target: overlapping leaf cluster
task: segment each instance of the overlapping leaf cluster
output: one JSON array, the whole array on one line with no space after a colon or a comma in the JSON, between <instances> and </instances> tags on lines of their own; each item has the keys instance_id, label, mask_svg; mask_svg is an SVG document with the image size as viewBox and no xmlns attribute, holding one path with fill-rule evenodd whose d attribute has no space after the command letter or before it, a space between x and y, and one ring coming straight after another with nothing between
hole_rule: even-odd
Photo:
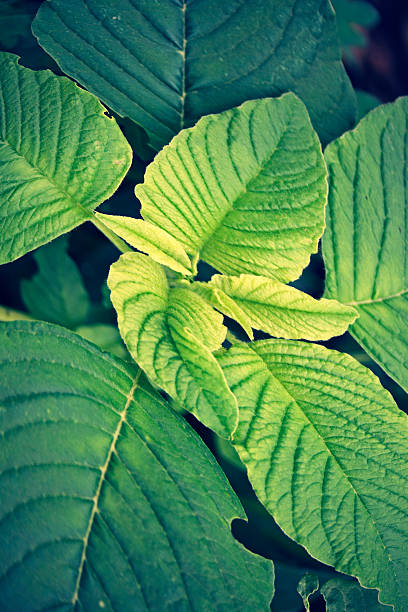
<instances>
[{"instance_id":1,"label":"overlapping leaf cluster","mask_svg":"<svg viewBox=\"0 0 408 612\"><path fill-rule=\"evenodd\" d=\"M230 535L229 522L243 512L223 476L197 437L150 386L158 387L213 431L232 442L245 466L256 494L284 531L318 559L380 591L380 601L402 612L408 607L407 518L408 420L371 372L350 357L314 343L341 334L348 328L393 377L406 386L406 362L388 349L390 338L400 343L399 325L405 323L406 243L405 211L407 199L408 109L405 99L372 112L356 129L329 145L324 158L309 113L323 141L347 129L352 113L349 85L336 54L327 53L334 30L333 16L326 2L287 3L290 15L277 3L240 3L228 14L214 2L211 25L201 18L200 3L169 2L166 15L135 2L51 1L41 8L33 31L69 74L142 126L156 149L168 142L147 169L144 182L136 187L142 219L93 212L119 185L131 164L131 150L117 125L95 97L64 77L24 69L12 54L1 54L0 161L2 172L0 218L0 262L9 262L90 219L125 253L110 269L108 282L123 341L141 370L107 355L70 332L41 323L25 322L2 324L1 364L7 375L0 396L3 440L0 477L7 493L0 522L0 540L5 543L0 580L0 601L4 610L81 606L86 609L207 610L209 600L214 610L266 610L273 590L271 564L246 552ZM33 317L52 319L79 331L91 306L75 267L65 260L60 241L47 262L48 251L37 251L38 275L23 285L23 298ZM282 40L294 41L297 26L315 15L319 6L306 74L296 82L298 67L289 61L284 84L278 70L266 89L253 88L279 62ZM299 277L324 232L326 202L329 208L323 250L328 273L327 298L317 300L288 284ZM255 39L242 40L236 14L250 6L261 21L259 36L279 35L273 54L260 57L252 71L242 63ZM44 270L50 262L75 280L76 294L55 293L45 306L39 298ZM198 59L204 38L216 42L225 29L237 39L225 68ZM141 64L135 32L127 18L129 12L147 28L153 49L166 48L167 65L160 65L154 52ZM338 88L315 98L308 84L324 63L326 77ZM235 319L250 339L243 343L227 333L227 319ZM196 280L200 259L215 269L209 283ZM322 104L340 118L337 125L318 114ZM336 583L321 589L329 604L336 601ZM100 46L106 35L111 42L111 58ZM261 330L273 338L254 341L254 330ZM315 584L301 586L306 604ZM277 98L245 99L289 91ZM117 571L114 577L107 559L113 558ZM399 272L390 275L390 258Z\"/></svg>"}]
</instances>

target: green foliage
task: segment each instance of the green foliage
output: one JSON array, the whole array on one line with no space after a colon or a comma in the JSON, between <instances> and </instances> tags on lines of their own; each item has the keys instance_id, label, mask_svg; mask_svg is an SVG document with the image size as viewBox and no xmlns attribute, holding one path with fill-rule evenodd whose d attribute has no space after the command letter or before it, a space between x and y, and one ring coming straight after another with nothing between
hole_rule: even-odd
<instances>
[{"instance_id":1,"label":"green foliage","mask_svg":"<svg viewBox=\"0 0 408 612\"><path fill-rule=\"evenodd\" d=\"M351 48L365 46L366 42L366 38L361 30L361 27L367 28L375 26L379 20L379 14L373 5L363 0L331 0L336 13L336 17L337 25L340 41L344 51L349 55Z\"/></svg>"},{"instance_id":2,"label":"green foliage","mask_svg":"<svg viewBox=\"0 0 408 612\"><path fill-rule=\"evenodd\" d=\"M49 0L42 5L34 24L35 34L65 72L109 104L135 149L135 164L122 186L133 156L129 144L98 99L67 78L22 67L16 55L0 53L0 263L10 262L35 249L36 272L29 257L4 268L15 272L27 313L18 301L0 307L0 361L3 373L0 388L0 609L8 612L54 609L77 610L267 611L274 591L273 563L249 553L238 541L265 520L275 536L263 544L262 553L277 559L279 581L287 574L293 596L277 595L276 605L298 612L302 596L306 609L323 596L328 612L405 612L408 607L407 519L408 419L374 375L349 355L298 340L326 341L348 329L374 359L407 390L407 213L408 98L374 109L358 126L329 145L323 158L321 146L354 124L354 95L339 59L334 15L329 0L235 0L231 3L185 0L97 0ZM298 280L318 246L326 224L322 250L327 272L325 298L307 282L321 255ZM231 522L246 515L212 455L183 416L201 433L243 500L250 522ZM135 180L141 180L149 154L147 142L158 152L135 191L141 205L140 215L131 197ZM67 238L54 239L88 220L95 226L75 231L69 246L89 289L67 251ZM123 253L117 261L109 248L97 228ZM108 277L111 303L99 290ZM363 115L376 101L362 99ZM120 193L95 212L120 187Z\"/></svg>"},{"instance_id":3,"label":"green foliage","mask_svg":"<svg viewBox=\"0 0 408 612\"><path fill-rule=\"evenodd\" d=\"M243 274L238 277L221 275L214 275L208 285L219 289L235 301L246 317L252 327L267 332L273 336L291 339L325 340L337 335L344 333L357 316L355 309L345 306L333 300L316 300L299 290L274 280L263 277Z\"/></svg>"},{"instance_id":4,"label":"green foliage","mask_svg":"<svg viewBox=\"0 0 408 612\"><path fill-rule=\"evenodd\" d=\"M96 216L102 223L132 246L141 251L151 256L155 261L169 267L177 272L187 276L192 275L191 263L185 251L178 241L162 229L146 221L125 217L96 213Z\"/></svg>"},{"instance_id":5,"label":"green foliage","mask_svg":"<svg viewBox=\"0 0 408 612\"><path fill-rule=\"evenodd\" d=\"M327 271L326 296L354 306L360 315L349 331L375 361L406 390L408 390L408 334L406 323L408 308L408 229L407 218L408 184L408 130L407 126L408 98L401 98L394 103L378 107L365 117L354 131L347 133L328 147L325 154L330 176L330 192L327 215L327 228L323 240L323 253Z\"/></svg>"},{"instance_id":6,"label":"green foliage","mask_svg":"<svg viewBox=\"0 0 408 612\"><path fill-rule=\"evenodd\" d=\"M391 612L392 608L388 606L383 605L378 602L377 593L374 591L361 588L356 582L345 581L337 578L338 579L332 579L327 582L321 587L320 592L324 597L326 604L326 612Z\"/></svg>"},{"instance_id":7,"label":"green foliage","mask_svg":"<svg viewBox=\"0 0 408 612\"><path fill-rule=\"evenodd\" d=\"M292 94L286 94L280 98L249 101L237 108L203 118L194 127L181 132L161 151L147 168L144 183L136 187L136 194L142 204L141 213L144 219L165 230L182 244L188 255L200 258L220 271L229 274L245 272L257 274L261 269L264 275L286 282L296 279L315 251L324 226L323 212L327 195L326 171L319 141L312 127L303 103Z\"/></svg>"},{"instance_id":8,"label":"green foliage","mask_svg":"<svg viewBox=\"0 0 408 612\"><path fill-rule=\"evenodd\" d=\"M76 327L86 320L90 310L90 303L88 295L77 267L67 252L67 241L65 237L61 237L50 244L40 248L35 252L34 257L38 267L37 273L30 279L21 281L21 295L26 307L34 318L56 323L72 328Z\"/></svg>"},{"instance_id":9,"label":"green foliage","mask_svg":"<svg viewBox=\"0 0 408 612\"><path fill-rule=\"evenodd\" d=\"M236 401L228 387L221 369L211 352L221 347L227 331L222 322L222 316L217 313L198 295L184 288L170 288L165 274L161 266L142 254L125 254L112 266L108 281L112 301L117 311L120 332L131 354L154 382L164 389L186 409L192 412L205 424L221 436L229 437L236 427L238 419Z\"/></svg>"},{"instance_id":10,"label":"green foliage","mask_svg":"<svg viewBox=\"0 0 408 612\"><path fill-rule=\"evenodd\" d=\"M367 92L360 90L356 90L357 106L357 117L359 121L370 111L381 104L380 100L375 96Z\"/></svg>"},{"instance_id":11,"label":"green foliage","mask_svg":"<svg viewBox=\"0 0 408 612\"><path fill-rule=\"evenodd\" d=\"M85 339L95 344L102 349L111 353L123 359L127 360L129 356L122 341L118 330L115 325L98 323L86 325L81 325L76 328L75 332Z\"/></svg>"},{"instance_id":12,"label":"green foliage","mask_svg":"<svg viewBox=\"0 0 408 612\"><path fill-rule=\"evenodd\" d=\"M306 612L310 612L310 598L319 588L319 580L317 576L313 574L308 573L303 576L299 582L297 589L303 600Z\"/></svg>"},{"instance_id":13,"label":"green foliage","mask_svg":"<svg viewBox=\"0 0 408 612\"><path fill-rule=\"evenodd\" d=\"M333 578L325 582L319 589L319 579L317 575L309 573L303 576L298 584L298 592L302 596L306 610L309 612L309 604L313 596L321 595L324 599L326 606L326 612L391 612L392 608L388 606L383 605L378 602L378 594L375 590L365 589L360 586L358 582L347 579L339 578Z\"/></svg>"},{"instance_id":14,"label":"green foliage","mask_svg":"<svg viewBox=\"0 0 408 612\"><path fill-rule=\"evenodd\" d=\"M107 117L104 108L92 95L80 89L69 79L54 76L50 71L32 71L19 65L17 56L3 52L0 56L0 162L2 170L2 180L0 186L0 200L8 203L0 210L0 263L8 262L68 231L92 217L92 210L115 191L129 168L131 160L131 150L114 120Z\"/></svg>"},{"instance_id":15,"label":"green foliage","mask_svg":"<svg viewBox=\"0 0 408 612\"><path fill-rule=\"evenodd\" d=\"M119 114L131 118L147 131L152 147L158 150L182 129L195 123L201 116L234 107L249 99L275 96L290 90L295 92L306 104L315 127L324 141L328 142L352 126L355 115L355 103L352 88L340 61L334 13L328 0L268 0L240 0L233 2L210 0L204 3L181 0L162 0L158 3L139 0L50 0L42 5L33 25L33 30L43 48L54 58L64 71L97 95Z\"/></svg>"},{"instance_id":16,"label":"green foliage","mask_svg":"<svg viewBox=\"0 0 408 612\"><path fill-rule=\"evenodd\" d=\"M379 588L381 601L394 605L396 611L403 612L408 605L408 565L406 556L408 504L405 494L408 476L408 417L397 408L389 394L381 386L377 378L352 358L316 345L284 340L268 340L234 346L217 357L230 387L239 402L239 426L232 440L248 470L248 476L257 495L285 532L307 548L313 556L343 572L357 577L364 587Z\"/></svg>"},{"instance_id":17,"label":"green foliage","mask_svg":"<svg viewBox=\"0 0 408 612\"><path fill-rule=\"evenodd\" d=\"M61 607L91 610L192 610L207 611L209 599L213 610L221 611L254 609L267 611L273 588L272 564L246 551L231 535L230 524L233 518L244 516L241 506L211 455L185 421L176 415L150 387L140 379L140 371L104 353L72 333L46 323L2 324L0 355L5 383L0 391L2 447L0 475L3 492L0 532L2 542L0 596L1 610L29 610Z\"/></svg>"}]
</instances>

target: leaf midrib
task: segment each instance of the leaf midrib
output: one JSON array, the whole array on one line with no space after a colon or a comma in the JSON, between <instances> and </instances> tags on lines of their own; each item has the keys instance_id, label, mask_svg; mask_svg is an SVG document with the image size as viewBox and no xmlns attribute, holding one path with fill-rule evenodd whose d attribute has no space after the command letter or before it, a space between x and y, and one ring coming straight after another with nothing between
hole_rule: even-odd
<instances>
[{"instance_id":1,"label":"leaf midrib","mask_svg":"<svg viewBox=\"0 0 408 612\"><path fill-rule=\"evenodd\" d=\"M186 88L186 61L187 39L186 35L187 5L187 0L182 0L182 34L183 38L182 43L182 48L180 52L182 58L181 77L181 90L180 97L181 101L180 120L180 130L184 129L185 117L185 110Z\"/></svg>"},{"instance_id":2,"label":"leaf midrib","mask_svg":"<svg viewBox=\"0 0 408 612\"><path fill-rule=\"evenodd\" d=\"M286 135L296 109L292 107L289 112L281 133L274 147L274 148L264 161L258 166L256 172L242 187L241 191L235 196L233 200L228 202L229 205L220 219L218 223L207 236L203 236L201 239L201 244L196 251L203 253L213 237L222 226L228 214L235 210L234 205L248 193L249 185L256 180L257 180L276 154L282 140ZM228 150L233 167L238 179L242 183L241 178L231 157L230 147ZM255 159L259 160L252 142L252 132L250 139ZM227 132L229 131L231 123L236 114L233 113L228 123ZM220 180L213 170L218 184ZM282 97L289 95L285 94ZM221 190L224 191L223 187Z\"/></svg>"},{"instance_id":3,"label":"leaf midrib","mask_svg":"<svg viewBox=\"0 0 408 612\"><path fill-rule=\"evenodd\" d=\"M139 379L142 371L139 369L135 377L132 385L126 398L126 402L123 411L119 414L120 418L114 433L112 439L104 464L100 468L100 477L93 500L93 504L90 515L87 528L83 540L84 543L82 552L74 591L71 603L75 606L79 599L79 592L84 569L89 541L96 515L99 509L98 507L99 501L106 475L112 456L116 449L116 445L124 423L126 422L127 413L130 405L133 400L134 394L137 388Z\"/></svg>"}]
</instances>

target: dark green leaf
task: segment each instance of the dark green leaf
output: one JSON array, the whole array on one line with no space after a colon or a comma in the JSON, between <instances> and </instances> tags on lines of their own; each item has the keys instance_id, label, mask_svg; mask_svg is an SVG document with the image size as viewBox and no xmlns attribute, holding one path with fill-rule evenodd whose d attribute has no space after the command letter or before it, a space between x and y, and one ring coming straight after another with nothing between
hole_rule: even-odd
<instances>
[{"instance_id":1,"label":"dark green leaf","mask_svg":"<svg viewBox=\"0 0 408 612\"><path fill-rule=\"evenodd\" d=\"M69 256L67 252L68 243L66 237L62 237L37 250L34 255L39 271L30 279L21 281L21 292L22 298L29 312L36 318L73 328L85 322L90 308L89 298L78 269L74 262Z\"/></svg>"},{"instance_id":2,"label":"dark green leaf","mask_svg":"<svg viewBox=\"0 0 408 612\"><path fill-rule=\"evenodd\" d=\"M158 150L182 129L193 124L203 115L219 112L238 105L249 99L273 96L292 90L305 102L315 127L326 143L353 125L355 114L354 93L340 61L334 13L328 0L235 0L231 2L178 0L145 1L138 0L50 0L42 5L33 25L33 30L43 48L57 61L63 70L103 100L115 111L134 120L148 132L152 146Z\"/></svg>"},{"instance_id":3,"label":"dark green leaf","mask_svg":"<svg viewBox=\"0 0 408 612\"><path fill-rule=\"evenodd\" d=\"M230 525L232 518L244 516L241 506L212 456L187 423L175 414L147 384L139 380L140 371L101 351L75 334L49 324L20 322L1 325L0 359L2 371L0 426L1 434L0 471L1 504L0 541L0 609L4 612L31 612L48 609L123 612L162 611L268 611L273 588L272 563L247 552L231 535Z\"/></svg>"}]
</instances>

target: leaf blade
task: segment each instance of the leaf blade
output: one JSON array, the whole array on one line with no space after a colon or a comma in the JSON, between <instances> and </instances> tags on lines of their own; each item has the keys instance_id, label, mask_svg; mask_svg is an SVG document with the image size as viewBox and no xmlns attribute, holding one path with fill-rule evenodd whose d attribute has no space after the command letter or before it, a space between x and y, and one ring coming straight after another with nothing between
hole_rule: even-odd
<instances>
[{"instance_id":1,"label":"leaf blade","mask_svg":"<svg viewBox=\"0 0 408 612\"><path fill-rule=\"evenodd\" d=\"M193 272L190 260L181 245L169 234L160 228L140 219L135 219L128 217L95 213L96 217L110 229L132 246L149 255L160 264L165 265L178 272L184 275L191 276Z\"/></svg>"},{"instance_id":2,"label":"leaf blade","mask_svg":"<svg viewBox=\"0 0 408 612\"><path fill-rule=\"evenodd\" d=\"M230 521L237 516L244 517L241 506L212 457L191 428L164 403L139 376L137 370L80 339L76 334L48 324L1 324L0 358L8 383L1 391L2 412L0 418L2 433L1 480L6 492L2 499L0 534L6 546L1 562L2 573L7 571L7 579L0 580L0 600L5 611L18 608L29 611L53 606L66 607L78 602L86 609L159 610L176 606L181 610L208 610L209 601L220 612L232 607L244 611L249 599L257 609L267 611L272 589L272 565L245 550L230 534ZM152 589L152 566L158 583Z\"/></svg>"},{"instance_id":3,"label":"leaf blade","mask_svg":"<svg viewBox=\"0 0 408 612\"><path fill-rule=\"evenodd\" d=\"M277 0L268 3L252 0L231 6L213 2L209 8L195 3L166 1L157 6L139 2L131 5L123 0L117 0L114 5L106 0L95 2L72 0L69 8L63 0L53 0L42 4L33 25L33 32L43 47L67 73L83 84L120 114L131 118L148 132L152 147L158 151L180 130L193 124L203 115L222 111L254 98L280 95L286 91L294 91L307 105L315 125L324 141L328 142L351 126L355 116L355 103L353 91L340 60L334 14L329 2L316 0L300 3L293 0L283 5ZM317 95L315 85L317 77L321 86Z\"/></svg>"},{"instance_id":4,"label":"leaf blade","mask_svg":"<svg viewBox=\"0 0 408 612\"><path fill-rule=\"evenodd\" d=\"M232 274L244 272L263 275L287 282L296 279L317 247L324 225L324 210L327 194L326 170L319 143L302 102L290 93L279 98L248 101L238 108L202 118L194 127L181 132L157 156L147 169L144 184L136 186L136 194L142 204L141 213L144 219L165 230L180 242L189 255L198 256L221 272Z\"/></svg>"},{"instance_id":5,"label":"leaf blade","mask_svg":"<svg viewBox=\"0 0 408 612\"><path fill-rule=\"evenodd\" d=\"M85 322L91 306L88 294L79 271L73 260L69 256L67 252L68 244L65 238L61 238L37 250L34 255L38 270L30 279L22 279L20 286L21 296L26 307L34 318L73 328ZM44 302L44 295L48 296Z\"/></svg>"},{"instance_id":6,"label":"leaf blade","mask_svg":"<svg viewBox=\"0 0 408 612\"><path fill-rule=\"evenodd\" d=\"M350 324L354 322L358 313L351 307L343 305L335 300L328 300L324 299L317 300L293 287L287 286L277 281L260 276L255 276L242 274L238 277L221 275L214 275L209 284L221 289L235 301L249 320L252 327L268 333L276 337L291 339L325 340L345 332Z\"/></svg>"},{"instance_id":7,"label":"leaf blade","mask_svg":"<svg viewBox=\"0 0 408 612\"><path fill-rule=\"evenodd\" d=\"M343 572L357 577L364 587L380 589L380 600L402 612L406 607L408 568L403 547L408 534L400 522L408 512L407 500L403 492L408 475L406 467L408 450L406 444L407 416L399 410L374 375L347 355L337 353L316 345L284 340L268 340L233 347L218 357L230 386L238 399L240 422L233 441L248 470L250 481L259 498L274 516L281 528L317 558Z\"/></svg>"},{"instance_id":8,"label":"leaf blade","mask_svg":"<svg viewBox=\"0 0 408 612\"><path fill-rule=\"evenodd\" d=\"M237 424L237 410L236 401L228 387L223 372L211 352L220 347L225 337L226 329L222 324L222 316L215 312L202 298L186 289L170 289L162 267L145 255L131 253L122 256L111 268L108 280L112 301L117 312L120 333L134 359L140 364L150 378L186 409L192 412L196 417L223 437L230 437Z\"/></svg>"},{"instance_id":9,"label":"leaf blade","mask_svg":"<svg viewBox=\"0 0 408 612\"><path fill-rule=\"evenodd\" d=\"M131 164L131 150L115 121L107 117L104 109L97 99L65 77L57 77L49 71L33 71L18 64L18 57L8 53L0 53L0 71L2 111L0 118L0 158L3 179L0 194L3 202L0 219L1 238L0 247L0 263L8 262L72 229L91 218L93 209L114 193ZM31 109L23 117L22 108Z\"/></svg>"},{"instance_id":10,"label":"leaf blade","mask_svg":"<svg viewBox=\"0 0 408 612\"><path fill-rule=\"evenodd\" d=\"M407 312L408 262L408 226L406 222L406 203L408 196L407 160L408 152L408 98L404 97L391 104L377 107L362 120L354 131L348 133L328 147L325 154L330 176L330 188L327 216L327 228L322 240L323 255L327 272L325 296L335 298L356 308L360 316L349 331L378 364L407 391L408 389L408 361L406 316ZM388 350L394 344L398 346L398 353Z\"/></svg>"},{"instance_id":11,"label":"leaf blade","mask_svg":"<svg viewBox=\"0 0 408 612\"><path fill-rule=\"evenodd\" d=\"M190 285L191 290L196 292L215 308L227 316L238 322L252 341L253 335L251 324L249 319L236 302L219 287L214 286L210 283L199 282L195 282Z\"/></svg>"}]
</instances>

